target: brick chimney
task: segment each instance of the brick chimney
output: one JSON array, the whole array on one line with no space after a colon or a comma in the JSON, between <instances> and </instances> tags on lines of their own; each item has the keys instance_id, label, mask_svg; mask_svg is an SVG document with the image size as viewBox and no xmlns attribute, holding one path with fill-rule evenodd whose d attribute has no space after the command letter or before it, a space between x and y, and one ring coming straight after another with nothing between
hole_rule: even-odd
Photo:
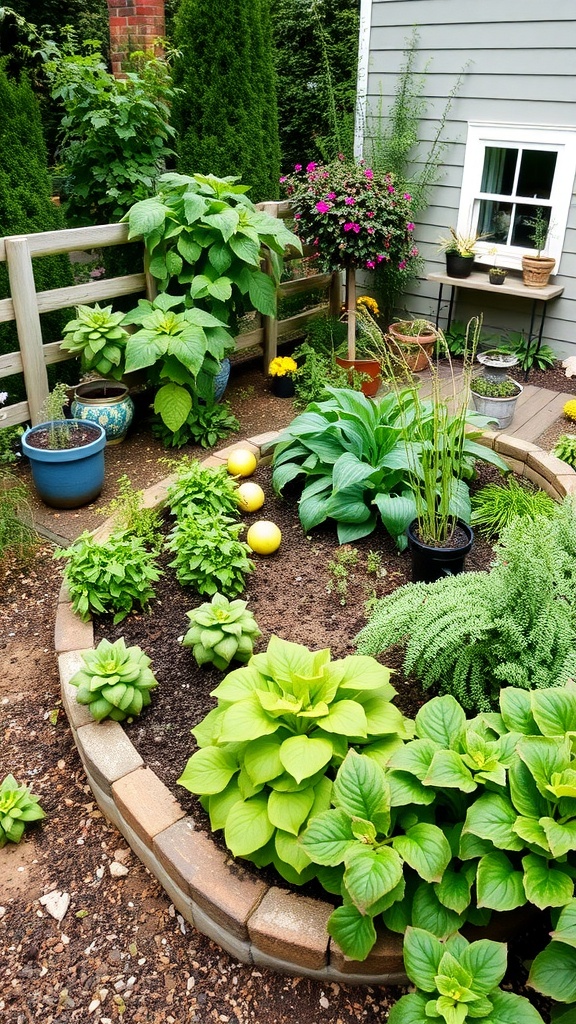
<instances>
[{"instance_id":1,"label":"brick chimney","mask_svg":"<svg viewBox=\"0 0 576 1024\"><path fill-rule=\"evenodd\" d=\"M165 37L165 21L164 0L108 0L112 70L115 75L120 75L126 70L124 66L129 53L138 50L154 50L159 53L161 49L156 41Z\"/></svg>"}]
</instances>

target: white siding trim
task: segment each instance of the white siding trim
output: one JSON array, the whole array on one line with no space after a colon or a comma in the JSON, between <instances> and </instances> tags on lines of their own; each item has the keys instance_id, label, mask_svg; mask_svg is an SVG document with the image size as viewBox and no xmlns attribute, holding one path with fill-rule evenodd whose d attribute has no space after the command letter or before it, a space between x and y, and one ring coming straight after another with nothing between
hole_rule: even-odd
<instances>
[{"instance_id":1,"label":"white siding trim","mask_svg":"<svg viewBox=\"0 0 576 1024\"><path fill-rule=\"evenodd\" d=\"M357 89L354 136L354 157L358 160L362 158L364 149L364 133L366 121L366 110L368 87L370 52L370 44L372 13L372 0L361 0L360 13L358 59L357 76Z\"/></svg>"}]
</instances>

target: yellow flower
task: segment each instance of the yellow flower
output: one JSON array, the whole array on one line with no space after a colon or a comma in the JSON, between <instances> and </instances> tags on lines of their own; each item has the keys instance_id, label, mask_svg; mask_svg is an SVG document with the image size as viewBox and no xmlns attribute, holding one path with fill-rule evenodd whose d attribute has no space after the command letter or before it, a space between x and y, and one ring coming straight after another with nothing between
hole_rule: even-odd
<instances>
[{"instance_id":1,"label":"yellow flower","mask_svg":"<svg viewBox=\"0 0 576 1024\"><path fill-rule=\"evenodd\" d=\"M363 306L374 316L378 316L380 311L377 303L375 299L370 296L366 295L362 295L357 298L357 306Z\"/></svg>"},{"instance_id":2,"label":"yellow flower","mask_svg":"<svg viewBox=\"0 0 576 1024\"><path fill-rule=\"evenodd\" d=\"M570 419L576 421L576 399L571 399L564 405L563 410L564 415Z\"/></svg>"},{"instance_id":3,"label":"yellow flower","mask_svg":"<svg viewBox=\"0 0 576 1024\"><path fill-rule=\"evenodd\" d=\"M290 357L281 357L277 356L272 360L269 366L269 374L272 376L283 376L295 373L298 367L296 361Z\"/></svg>"}]
</instances>

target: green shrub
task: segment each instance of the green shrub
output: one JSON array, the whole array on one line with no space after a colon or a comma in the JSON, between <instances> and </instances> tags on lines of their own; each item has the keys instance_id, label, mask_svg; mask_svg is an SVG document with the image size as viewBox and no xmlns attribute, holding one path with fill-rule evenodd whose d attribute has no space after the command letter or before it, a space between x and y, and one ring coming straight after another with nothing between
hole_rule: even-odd
<instances>
[{"instance_id":1,"label":"green shrub","mask_svg":"<svg viewBox=\"0 0 576 1024\"><path fill-rule=\"evenodd\" d=\"M372 659L353 656L331 662L329 650L311 652L307 648L272 635L266 651L251 658L247 666L230 673L212 693L219 705L192 731L200 749L192 755L178 783L202 797L214 830L224 829L225 842L235 856L246 857L260 866L273 863L281 874L291 882L303 882L316 873L298 839L308 820L330 805L333 773L351 745L364 749L392 748L400 736L409 736L402 714L388 701L396 694L389 682L390 671Z\"/></svg>"},{"instance_id":2,"label":"green shrub","mask_svg":"<svg viewBox=\"0 0 576 1024\"><path fill-rule=\"evenodd\" d=\"M179 520L185 516L203 516L217 519L221 516L238 517L238 483L227 471L225 466L216 467L202 466L195 458L182 458L176 463L168 462L176 471L175 481L168 488L167 501L171 514Z\"/></svg>"},{"instance_id":3,"label":"green shrub","mask_svg":"<svg viewBox=\"0 0 576 1024\"><path fill-rule=\"evenodd\" d=\"M354 370L350 371L337 365L333 353L329 354L321 350L313 348L308 342L303 342L294 352L294 357L298 362L298 369L294 376L295 395L294 404L297 408L304 409L311 403L326 400L329 396L328 388L330 387L360 391L365 375Z\"/></svg>"},{"instance_id":4,"label":"green shrub","mask_svg":"<svg viewBox=\"0 0 576 1024\"><path fill-rule=\"evenodd\" d=\"M393 643L405 644L404 673L416 675L424 687L454 694L466 708L490 709L503 683L530 689L553 686L573 676L576 671L576 520L573 503L567 498L552 519L540 515L533 519L517 518L502 533L495 565L487 572L472 572L446 578L431 584L407 584L374 604L372 615L356 639L359 652L374 655L384 653Z\"/></svg>"},{"instance_id":5,"label":"green shrub","mask_svg":"<svg viewBox=\"0 0 576 1024\"><path fill-rule=\"evenodd\" d=\"M105 506L101 509L97 510L99 514L114 517L116 530L120 530L126 534L138 538L146 547L156 551L161 550L162 542L160 531L161 523L161 513L157 508L144 508L144 491L134 489L128 476L124 474L117 480L118 488L116 496Z\"/></svg>"},{"instance_id":6,"label":"green shrub","mask_svg":"<svg viewBox=\"0 0 576 1024\"><path fill-rule=\"evenodd\" d=\"M42 819L46 816L39 804L39 797L31 793L30 788L24 785L20 786L12 774L7 774L0 785L0 848L4 847L8 841L18 843L22 838L26 824L30 822Z\"/></svg>"},{"instance_id":7,"label":"green shrub","mask_svg":"<svg viewBox=\"0 0 576 1024\"><path fill-rule=\"evenodd\" d=\"M510 474L505 484L489 483L471 496L472 515L470 523L488 537L498 536L509 523L517 516L533 519L537 516L552 517L555 513L556 505L553 499L544 492L535 488L527 481L519 481Z\"/></svg>"},{"instance_id":8,"label":"green shrub","mask_svg":"<svg viewBox=\"0 0 576 1024\"><path fill-rule=\"evenodd\" d=\"M576 469L576 435L570 434L562 434L558 439L552 451L553 455L565 462L570 466Z\"/></svg>"},{"instance_id":9,"label":"green shrub","mask_svg":"<svg viewBox=\"0 0 576 1024\"><path fill-rule=\"evenodd\" d=\"M134 608L147 609L150 600L154 598L153 584L158 580L161 574L156 564L154 553L148 552L141 538L117 530L101 543L88 532L84 532L67 550L57 549L54 557L68 560L63 574L72 600L72 609L85 622L93 614L114 614L113 623L121 622Z\"/></svg>"},{"instance_id":10,"label":"green shrub","mask_svg":"<svg viewBox=\"0 0 576 1024\"><path fill-rule=\"evenodd\" d=\"M161 440L165 447L179 448L190 443L198 444L203 448L213 447L218 441L224 439L232 432L237 432L241 424L231 411L230 404L226 401L217 403L200 401L196 395L192 393L190 411L182 425L174 431L170 430L165 424L160 416L154 418L152 425L152 434Z\"/></svg>"},{"instance_id":11,"label":"green shrub","mask_svg":"<svg viewBox=\"0 0 576 1024\"><path fill-rule=\"evenodd\" d=\"M84 651L81 656L83 667L71 677L70 684L78 689L76 700L83 705L87 705L93 718L99 722L108 717L119 722L129 717L138 715L150 702L150 690L157 686L158 682L149 668L151 661L138 646L126 647L125 640L121 638L112 644L104 638L94 650Z\"/></svg>"},{"instance_id":12,"label":"green shrub","mask_svg":"<svg viewBox=\"0 0 576 1024\"><path fill-rule=\"evenodd\" d=\"M227 597L235 597L245 589L245 575L254 569L254 563L249 559L250 547L237 538L244 526L221 513L216 520L212 515L194 513L180 516L168 539L167 548L177 556L170 564L176 571L177 578L181 584L191 586L200 594L214 595L218 590Z\"/></svg>"},{"instance_id":13,"label":"green shrub","mask_svg":"<svg viewBox=\"0 0 576 1024\"><path fill-rule=\"evenodd\" d=\"M246 602L240 600L230 601L221 594L215 593L212 600L187 613L190 625L183 639L183 644L193 648L194 657L198 665L212 663L220 670L226 670L232 660L242 663L247 662L253 653L254 640L261 634L253 614L247 610Z\"/></svg>"},{"instance_id":14,"label":"green shrub","mask_svg":"<svg viewBox=\"0 0 576 1024\"><path fill-rule=\"evenodd\" d=\"M229 0L225 8L216 10L211 0L182 0L175 15L173 31L176 54L174 62L174 120L177 130L178 169L186 173L214 174L220 177L238 175L251 184L253 201L275 200L278 194L278 179L280 171L275 75L273 66L269 0Z\"/></svg>"}]
</instances>

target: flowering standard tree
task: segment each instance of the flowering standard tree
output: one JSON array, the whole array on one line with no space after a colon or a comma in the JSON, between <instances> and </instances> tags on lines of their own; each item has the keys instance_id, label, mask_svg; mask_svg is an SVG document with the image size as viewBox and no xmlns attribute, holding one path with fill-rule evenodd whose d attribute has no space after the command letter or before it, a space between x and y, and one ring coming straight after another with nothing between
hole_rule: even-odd
<instances>
[{"instance_id":1,"label":"flowering standard tree","mask_svg":"<svg viewBox=\"0 0 576 1024\"><path fill-rule=\"evenodd\" d=\"M326 166L310 162L305 168L297 163L293 173L279 179L293 207L297 232L303 241L316 251L320 265L326 270L344 269L346 273L346 303L348 323L348 359L355 359L355 336L356 318L355 273L357 268L373 270L385 262L402 270L419 254L413 242L412 200L410 194L398 187L392 174L378 175L362 161L355 163L341 157Z\"/></svg>"}]
</instances>

